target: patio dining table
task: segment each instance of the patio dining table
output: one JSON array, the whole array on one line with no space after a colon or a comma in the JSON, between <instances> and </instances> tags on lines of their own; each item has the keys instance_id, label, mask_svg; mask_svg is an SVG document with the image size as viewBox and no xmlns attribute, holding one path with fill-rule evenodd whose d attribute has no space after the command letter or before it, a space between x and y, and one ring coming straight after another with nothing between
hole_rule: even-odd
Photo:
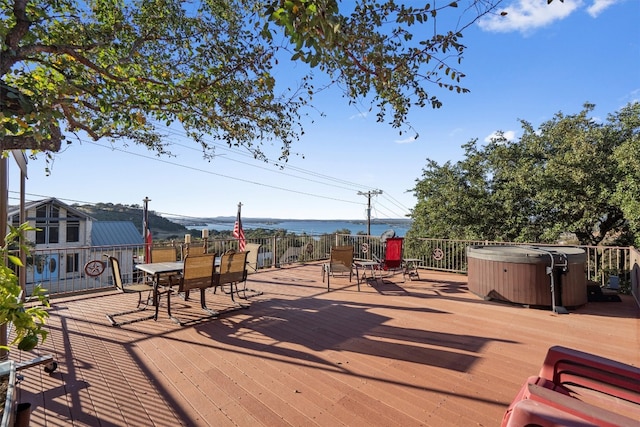
<instances>
[{"instance_id":1,"label":"patio dining table","mask_svg":"<svg viewBox=\"0 0 640 427\"><path fill-rule=\"evenodd\" d=\"M177 274L183 272L184 262L182 261L176 261L174 262L160 262L154 263L136 264L135 268L148 274L153 277L153 304L155 307L158 303L159 285L161 276L167 274Z\"/></svg>"},{"instance_id":2,"label":"patio dining table","mask_svg":"<svg viewBox=\"0 0 640 427\"><path fill-rule=\"evenodd\" d=\"M135 268L152 276L153 278L153 305L156 306L159 304L160 287L160 280L163 275L174 274L179 274L183 273L184 267L184 261L174 261L172 262L161 262L136 264ZM216 256L215 261L215 267L218 268L221 262L221 257ZM207 308L203 306L203 308ZM186 300L186 293L185 298Z\"/></svg>"},{"instance_id":3,"label":"patio dining table","mask_svg":"<svg viewBox=\"0 0 640 427\"><path fill-rule=\"evenodd\" d=\"M147 263L135 264L135 268L148 274L154 277L154 283L157 285L159 282L160 277L164 274L181 273L184 267L184 261L175 261L173 262L167 262ZM216 256L215 261L215 266L219 267L221 258Z\"/></svg>"}]
</instances>

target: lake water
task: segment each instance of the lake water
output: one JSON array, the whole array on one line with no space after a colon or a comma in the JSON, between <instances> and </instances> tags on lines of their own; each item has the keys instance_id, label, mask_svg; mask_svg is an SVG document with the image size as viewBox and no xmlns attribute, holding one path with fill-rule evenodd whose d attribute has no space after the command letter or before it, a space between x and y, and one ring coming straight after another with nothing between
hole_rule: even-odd
<instances>
[{"instance_id":1,"label":"lake water","mask_svg":"<svg viewBox=\"0 0 640 427\"><path fill-rule=\"evenodd\" d=\"M256 221L248 219L243 221L243 230L262 228L263 229L285 229L287 232L299 234L305 233L310 234L331 234L338 230L349 229L352 235L361 232L366 233L367 229L367 225L366 221L352 220L353 221L323 220L282 220ZM385 223L376 221L371 223L371 236L378 236L387 230L394 230L396 236L403 237L406 233L410 226L410 223L405 221L392 221ZM221 231L232 230L234 226L233 222L222 221L218 222L208 223L206 227L202 226L190 226L187 228L200 230L204 228Z\"/></svg>"}]
</instances>

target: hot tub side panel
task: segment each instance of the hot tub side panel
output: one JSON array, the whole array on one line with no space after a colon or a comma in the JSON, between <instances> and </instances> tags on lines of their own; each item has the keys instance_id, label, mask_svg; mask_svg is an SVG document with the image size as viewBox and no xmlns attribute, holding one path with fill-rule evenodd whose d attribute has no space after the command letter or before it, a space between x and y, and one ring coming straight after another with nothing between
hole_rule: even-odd
<instances>
[{"instance_id":1,"label":"hot tub side panel","mask_svg":"<svg viewBox=\"0 0 640 427\"><path fill-rule=\"evenodd\" d=\"M545 264L507 262L473 258L468 258L468 286L470 291L485 299L493 299L520 304L540 306L551 305L550 279L546 274Z\"/></svg>"},{"instance_id":2,"label":"hot tub side panel","mask_svg":"<svg viewBox=\"0 0 640 427\"><path fill-rule=\"evenodd\" d=\"M585 263L580 261L580 262L569 263L567 272L561 276L562 296L561 304L569 308L582 306L588 302L587 283L585 269Z\"/></svg>"}]
</instances>

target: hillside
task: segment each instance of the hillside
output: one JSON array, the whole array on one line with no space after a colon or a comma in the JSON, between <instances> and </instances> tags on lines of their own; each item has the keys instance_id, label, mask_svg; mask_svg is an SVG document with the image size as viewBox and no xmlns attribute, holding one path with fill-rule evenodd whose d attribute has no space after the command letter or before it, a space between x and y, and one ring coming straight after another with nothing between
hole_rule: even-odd
<instances>
[{"instance_id":1,"label":"hillside","mask_svg":"<svg viewBox=\"0 0 640 427\"><path fill-rule=\"evenodd\" d=\"M99 203L94 205L73 205L73 207L86 213L99 221L132 221L142 235L143 219L143 210L141 206L137 205L127 205L108 203ZM157 215L152 211L148 212L149 225L154 239L164 239L181 238L190 231L182 225L171 221L163 217Z\"/></svg>"}]
</instances>

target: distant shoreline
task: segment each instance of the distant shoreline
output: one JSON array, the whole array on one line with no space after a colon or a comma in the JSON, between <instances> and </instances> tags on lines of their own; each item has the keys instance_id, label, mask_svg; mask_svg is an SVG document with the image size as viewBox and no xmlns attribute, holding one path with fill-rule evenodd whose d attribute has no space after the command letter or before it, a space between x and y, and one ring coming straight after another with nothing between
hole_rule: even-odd
<instances>
[{"instance_id":1,"label":"distant shoreline","mask_svg":"<svg viewBox=\"0 0 640 427\"><path fill-rule=\"evenodd\" d=\"M366 233L368 224L366 220L300 220L264 219L242 218L242 225L245 230L259 229L274 230L285 230L290 233L299 234L326 234L348 230L351 234ZM199 219L195 221L192 219L180 221L184 227L194 230L208 229L218 231L224 231L233 230L235 223L235 218L225 218ZM370 234L379 235L390 230L394 231L396 235L403 236L412 227L412 220L377 220L370 223Z\"/></svg>"},{"instance_id":2,"label":"distant shoreline","mask_svg":"<svg viewBox=\"0 0 640 427\"><path fill-rule=\"evenodd\" d=\"M357 224L367 224L367 219L297 219L275 218L253 217L241 217L242 223L261 223L274 225L285 222L339 222ZM227 217L198 218L168 217L164 217L173 222L186 226L204 226L208 224L223 224L234 223L237 217ZM371 219L371 225L379 225L384 224L402 226L411 226L413 219L396 218L391 219Z\"/></svg>"}]
</instances>

